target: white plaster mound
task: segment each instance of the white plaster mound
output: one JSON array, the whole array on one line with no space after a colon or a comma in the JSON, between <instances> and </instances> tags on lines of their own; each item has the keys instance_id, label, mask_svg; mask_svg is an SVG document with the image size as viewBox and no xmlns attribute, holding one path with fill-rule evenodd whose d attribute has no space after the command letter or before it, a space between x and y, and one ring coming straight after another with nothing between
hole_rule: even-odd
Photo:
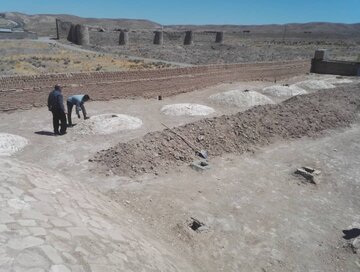
<instances>
[{"instance_id":1,"label":"white plaster mound","mask_svg":"<svg viewBox=\"0 0 360 272\"><path fill-rule=\"evenodd\" d=\"M274 96L278 97L285 96L293 96L305 94L309 93L305 90L295 85L284 86L282 85L275 85L273 86L267 87L263 89L263 93Z\"/></svg>"},{"instance_id":2,"label":"white plaster mound","mask_svg":"<svg viewBox=\"0 0 360 272\"><path fill-rule=\"evenodd\" d=\"M27 139L17 135L10 134L4 133L0 133L0 156L9 156L21 150L29 143Z\"/></svg>"},{"instance_id":3,"label":"white plaster mound","mask_svg":"<svg viewBox=\"0 0 360 272\"><path fill-rule=\"evenodd\" d=\"M161 112L166 115L175 116L203 116L211 114L215 112L216 111L212 108L207 106L197 104L183 103L179 103L181 104L176 104L166 105L161 108Z\"/></svg>"},{"instance_id":4,"label":"white plaster mound","mask_svg":"<svg viewBox=\"0 0 360 272\"><path fill-rule=\"evenodd\" d=\"M89 119L82 122L75 126L74 129L78 134L81 134L96 135L94 134L103 135L115 133L120 131L137 129L137 128L141 127L143 123L141 119L134 117L122 114L103 114L101 115L93 116Z\"/></svg>"},{"instance_id":5,"label":"white plaster mound","mask_svg":"<svg viewBox=\"0 0 360 272\"><path fill-rule=\"evenodd\" d=\"M307 80L305 81L299 82L295 84L294 85L304 89L312 90L327 89L335 88L335 85L325 80Z\"/></svg>"},{"instance_id":6,"label":"white plaster mound","mask_svg":"<svg viewBox=\"0 0 360 272\"><path fill-rule=\"evenodd\" d=\"M345 78L330 77L332 78L328 78L326 81L329 83L334 84L348 84L353 83L353 81L349 79Z\"/></svg>"},{"instance_id":7,"label":"white plaster mound","mask_svg":"<svg viewBox=\"0 0 360 272\"><path fill-rule=\"evenodd\" d=\"M271 99L264 95L254 91L231 90L229 91L212 95L208 98L218 103L225 105L240 107L250 107L258 105L271 104L275 103L271 100Z\"/></svg>"}]
</instances>

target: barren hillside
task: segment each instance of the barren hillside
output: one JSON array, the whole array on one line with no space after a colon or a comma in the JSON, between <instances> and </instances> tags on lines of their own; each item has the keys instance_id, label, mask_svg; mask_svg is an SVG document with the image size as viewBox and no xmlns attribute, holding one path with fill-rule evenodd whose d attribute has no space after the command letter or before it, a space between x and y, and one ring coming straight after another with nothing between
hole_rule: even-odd
<instances>
[{"instance_id":1,"label":"barren hillside","mask_svg":"<svg viewBox=\"0 0 360 272\"><path fill-rule=\"evenodd\" d=\"M107 29L112 30L116 28L144 29L149 29L158 28L160 25L154 22L148 20L124 19L119 19L85 18L80 17L71 15L59 14L48 14L30 15L14 12L1 13L6 19L16 22L19 26L23 27L27 30L38 33L39 36L47 36L54 35L55 31L55 19L58 18L62 20L67 21L101 27Z\"/></svg>"}]
</instances>

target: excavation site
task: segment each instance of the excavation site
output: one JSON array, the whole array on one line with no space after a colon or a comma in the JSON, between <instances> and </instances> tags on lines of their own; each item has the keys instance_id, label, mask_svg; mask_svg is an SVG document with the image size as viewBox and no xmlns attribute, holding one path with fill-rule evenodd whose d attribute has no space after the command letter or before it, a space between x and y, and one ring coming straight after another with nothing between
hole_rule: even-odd
<instances>
[{"instance_id":1,"label":"excavation site","mask_svg":"<svg viewBox=\"0 0 360 272\"><path fill-rule=\"evenodd\" d=\"M317 23L250 25L164 25L147 20L86 18L69 15L31 15L15 12L0 13L0 188L0 272L70 272L167 271L202 272L237 271L281 272L360 271L360 24Z\"/></svg>"}]
</instances>

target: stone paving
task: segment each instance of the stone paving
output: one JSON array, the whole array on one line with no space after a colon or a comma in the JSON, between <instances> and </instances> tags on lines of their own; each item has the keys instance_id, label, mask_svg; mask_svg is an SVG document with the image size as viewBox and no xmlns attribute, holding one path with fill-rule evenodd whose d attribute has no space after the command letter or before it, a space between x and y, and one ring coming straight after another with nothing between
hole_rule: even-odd
<instances>
[{"instance_id":1,"label":"stone paving","mask_svg":"<svg viewBox=\"0 0 360 272\"><path fill-rule=\"evenodd\" d=\"M66 178L57 173L49 173L31 164L25 163L12 158L0 158L0 272L10 271L23 272L76 272L149 271L192 271L179 260L171 259L170 255L177 256L161 245L147 234L145 239L143 232L132 228L131 224L132 220L123 215L122 208L111 202L98 193L89 191L78 182Z\"/></svg>"}]
</instances>

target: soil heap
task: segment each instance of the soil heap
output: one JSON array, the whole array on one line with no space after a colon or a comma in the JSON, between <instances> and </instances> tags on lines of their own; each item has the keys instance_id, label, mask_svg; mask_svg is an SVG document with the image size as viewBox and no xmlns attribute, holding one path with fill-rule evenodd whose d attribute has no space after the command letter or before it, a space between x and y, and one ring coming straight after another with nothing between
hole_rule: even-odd
<instances>
[{"instance_id":1,"label":"soil heap","mask_svg":"<svg viewBox=\"0 0 360 272\"><path fill-rule=\"evenodd\" d=\"M271 143L280 138L285 139L299 138L305 136L317 136L325 130L338 128L347 126L358 118L358 114L360 107L360 99L359 94L360 84L329 90L325 90L312 94L295 96L279 104L258 106L233 115L208 118L172 129L177 133L184 137L198 149L208 150L210 156L218 156L225 153L242 153L254 150L258 147ZM112 170L115 174L132 176L145 173L155 173L160 170L166 170L175 165L182 165L193 160L195 156L194 150L183 140L168 129L161 131L149 133L140 139L135 139L125 143L121 143L109 149L97 153L93 160Z\"/></svg>"}]
</instances>

